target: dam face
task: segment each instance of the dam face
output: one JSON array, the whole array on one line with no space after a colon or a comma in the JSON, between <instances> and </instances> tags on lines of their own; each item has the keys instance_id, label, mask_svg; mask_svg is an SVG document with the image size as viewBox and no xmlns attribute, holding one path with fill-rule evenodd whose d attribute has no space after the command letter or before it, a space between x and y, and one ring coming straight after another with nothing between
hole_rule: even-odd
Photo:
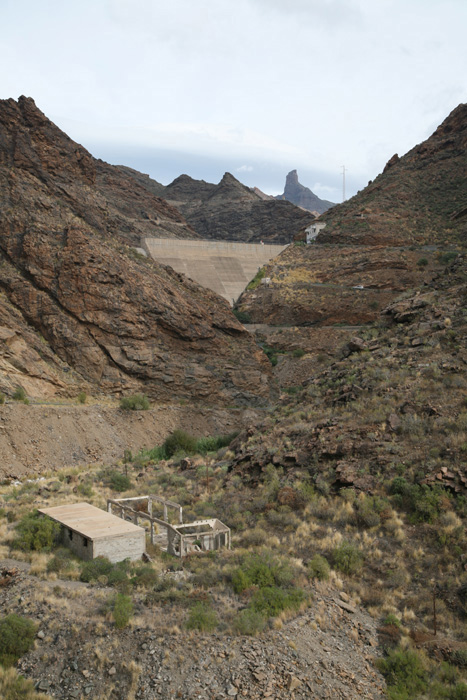
<instances>
[{"instance_id":1,"label":"dam face","mask_svg":"<svg viewBox=\"0 0 467 700\"><path fill-rule=\"evenodd\" d=\"M176 271L184 274L201 285L214 291L223 297L232 304L244 290L260 268L284 250L288 246L261 244L251 244L238 242L177 239L144 238L144 244L151 257L162 264L169 265Z\"/></svg>"}]
</instances>

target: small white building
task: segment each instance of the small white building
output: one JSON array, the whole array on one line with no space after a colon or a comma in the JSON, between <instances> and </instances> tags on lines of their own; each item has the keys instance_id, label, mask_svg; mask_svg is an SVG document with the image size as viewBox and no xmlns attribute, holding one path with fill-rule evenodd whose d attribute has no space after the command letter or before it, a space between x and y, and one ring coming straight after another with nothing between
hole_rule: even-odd
<instances>
[{"instance_id":1,"label":"small white building","mask_svg":"<svg viewBox=\"0 0 467 700\"><path fill-rule=\"evenodd\" d=\"M306 239L307 244L311 243L311 241L315 239L320 231L325 228L326 222L315 221L305 229Z\"/></svg>"},{"instance_id":2,"label":"small white building","mask_svg":"<svg viewBox=\"0 0 467 700\"><path fill-rule=\"evenodd\" d=\"M145 529L102 510L88 503L83 502L54 507L39 509L39 512L58 522L62 527L62 537L63 543L82 559L90 560L100 556L106 556L113 564L126 559L135 560L140 559L145 551L146 540Z\"/></svg>"}]
</instances>

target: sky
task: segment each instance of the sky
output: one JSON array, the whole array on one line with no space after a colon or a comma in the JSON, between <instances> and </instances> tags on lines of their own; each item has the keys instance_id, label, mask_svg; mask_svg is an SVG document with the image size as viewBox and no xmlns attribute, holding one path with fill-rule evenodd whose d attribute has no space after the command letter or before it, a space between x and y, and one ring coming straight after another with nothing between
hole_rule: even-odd
<instances>
[{"instance_id":1,"label":"sky","mask_svg":"<svg viewBox=\"0 0 467 700\"><path fill-rule=\"evenodd\" d=\"M0 65L0 98L32 97L45 115L95 156L111 163L132 166L166 185L182 173L211 182L218 182L226 171L271 195L283 192L287 172L297 168L300 181L321 198L342 202L345 165L345 197L349 198L376 176L395 152L402 155L429 136L458 104L467 101L467 0L78 0L0 0Z\"/></svg>"}]
</instances>

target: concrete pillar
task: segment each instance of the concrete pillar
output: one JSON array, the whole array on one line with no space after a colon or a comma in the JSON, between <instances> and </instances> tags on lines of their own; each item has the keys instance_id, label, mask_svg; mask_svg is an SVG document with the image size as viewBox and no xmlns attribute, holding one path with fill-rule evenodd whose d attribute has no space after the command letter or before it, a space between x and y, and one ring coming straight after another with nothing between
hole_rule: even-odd
<instances>
[{"instance_id":1,"label":"concrete pillar","mask_svg":"<svg viewBox=\"0 0 467 700\"><path fill-rule=\"evenodd\" d=\"M109 501L107 504L107 512L110 513L112 512L112 505Z\"/></svg>"},{"instance_id":2,"label":"concrete pillar","mask_svg":"<svg viewBox=\"0 0 467 700\"><path fill-rule=\"evenodd\" d=\"M167 506L165 502L163 505L163 518L165 522L168 522L168 517Z\"/></svg>"},{"instance_id":3,"label":"concrete pillar","mask_svg":"<svg viewBox=\"0 0 467 700\"><path fill-rule=\"evenodd\" d=\"M180 505L179 510L179 524L183 524L183 517L182 513L183 509Z\"/></svg>"},{"instance_id":4,"label":"concrete pillar","mask_svg":"<svg viewBox=\"0 0 467 700\"><path fill-rule=\"evenodd\" d=\"M154 544L154 524L151 520L150 525L150 534L151 544Z\"/></svg>"}]
</instances>

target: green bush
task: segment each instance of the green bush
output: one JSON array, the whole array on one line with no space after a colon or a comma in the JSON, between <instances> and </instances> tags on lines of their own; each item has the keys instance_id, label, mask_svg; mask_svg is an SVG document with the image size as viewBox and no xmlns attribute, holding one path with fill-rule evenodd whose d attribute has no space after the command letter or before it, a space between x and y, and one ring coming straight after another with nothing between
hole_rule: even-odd
<instances>
[{"instance_id":1,"label":"green bush","mask_svg":"<svg viewBox=\"0 0 467 700\"><path fill-rule=\"evenodd\" d=\"M263 614L250 608L246 608L237 615L234 622L234 628L239 634L244 635L255 636L265 629L266 619Z\"/></svg>"},{"instance_id":2,"label":"green bush","mask_svg":"<svg viewBox=\"0 0 467 700\"><path fill-rule=\"evenodd\" d=\"M232 576L232 585L235 592L240 593L253 586L261 588L275 586L290 586L293 580L294 572L288 564L274 559L270 554L264 552L260 554L252 554L245 557L240 566L233 571Z\"/></svg>"},{"instance_id":3,"label":"green bush","mask_svg":"<svg viewBox=\"0 0 467 700\"><path fill-rule=\"evenodd\" d=\"M5 398L6 400L5 394L2 392L0 392L0 405L3 405L5 402Z\"/></svg>"},{"instance_id":4,"label":"green bush","mask_svg":"<svg viewBox=\"0 0 467 700\"><path fill-rule=\"evenodd\" d=\"M301 348L298 348L294 350L292 354L294 358L300 358L304 356L306 351Z\"/></svg>"},{"instance_id":5,"label":"green bush","mask_svg":"<svg viewBox=\"0 0 467 700\"><path fill-rule=\"evenodd\" d=\"M13 547L25 551L51 551L58 543L60 535L61 529L60 525L47 516L42 515L36 510L23 517L16 527L16 537L13 542Z\"/></svg>"},{"instance_id":6,"label":"green bush","mask_svg":"<svg viewBox=\"0 0 467 700\"><path fill-rule=\"evenodd\" d=\"M96 580L102 576L108 576L112 570L113 566L109 560L105 557L100 556L92 560L83 563L80 576L80 580L84 582L90 582Z\"/></svg>"},{"instance_id":7,"label":"green bush","mask_svg":"<svg viewBox=\"0 0 467 700\"><path fill-rule=\"evenodd\" d=\"M428 265L428 260L426 257L422 257L417 261L417 265L420 267L424 267Z\"/></svg>"},{"instance_id":8,"label":"green bush","mask_svg":"<svg viewBox=\"0 0 467 700\"><path fill-rule=\"evenodd\" d=\"M134 572L131 578L131 583L135 586L139 586L147 588L152 588L156 587L159 583L159 577L156 571L149 565L139 565Z\"/></svg>"},{"instance_id":9,"label":"green bush","mask_svg":"<svg viewBox=\"0 0 467 700\"><path fill-rule=\"evenodd\" d=\"M237 309L233 309L233 312L237 319L243 324L247 324L251 323L251 318L247 312L241 311Z\"/></svg>"},{"instance_id":10,"label":"green bush","mask_svg":"<svg viewBox=\"0 0 467 700\"><path fill-rule=\"evenodd\" d=\"M347 575L351 575L356 573L361 569L363 562L363 554L356 546L348 542L344 541L337 547L333 551L333 561L335 568Z\"/></svg>"},{"instance_id":11,"label":"green bush","mask_svg":"<svg viewBox=\"0 0 467 700\"><path fill-rule=\"evenodd\" d=\"M124 410L147 410L151 407L148 399L145 395L139 394L128 396L129 397L123 397L120 401L120 408Z\"/></svg>"},{"instance_id":12,"label":"green bush","mask_svg":"<svg viewBox=\"0 0 467 700\"><path fill-rule=\"evenodd\" d=\"M388 688L388 697L392 700L412 700L419 694L424 692L428 685L427 678L427 673L418 654L415 651L398 648L389 652L386 658L376 660L376 664L386 680Z\"/></svg>"},{"instance_id":13,"label":"green bush","mask_svg":"<svg viewBox=\"0 0 467 700\"><path fill-rule=\"evenodd\" d=\"M440 486L431 487L425 484L420 485L408 483L403 477L395 477L392 482L390 488L390 493L394 494L393 501L396 506L403 509L409 513L411 521L418 522L433 522L438 518L446 501L449 497L445 490Z\"/></svg>"},{"instance_id":14,"label":"green bush","mask_svg":"<svg viewBox=\"0 0 467 700\"><path fill-rule=\"evenodd\" d=\"M21 676L12 668L4 669L0 666L0 697L3 700L52 700L49 695L42 694L35 691L33 682Z\"/></svg>"},{"instance_id":15,"label":"green bush","mask_svg":"<svg viewBox=\"0 0 467 700\"><path fill-rule=\"evenodd\" d=\"M197 629L203 632L209 632L216 628L218 623L217 616L214 610L212 610L208 604L200 601L194 604L190 611L186 626L189 629Z\"/></svg>"},{"instance_id":16,"label":"green bush","mask_svg":"<svg viewBox=\"0 0 467 700\"><path fill-rule=\"evenodd\" d=\"M254 593L251 603L251 608L255 611L267 617L274 617L280 614L283 610L290 609L296 610L300 608L305 599L305 595L303 591L299 589L292 589L286 590L275 586L262 588Z\"/></svg>"},{"instance_id":17,"label":"green bush","mask_svg":"<svg viewBox=\"0 0 467 700\"><path fill-rule=\"evenodd\" d=\"M121 629L125 628L128 624L133 614L133 603L131 597L122 593L118 593L113 602L112 615L114 619L116 628Z\"/></svg>"},{"instance_id":18,"label":"green bush","mask_svg":"<svg viewBox=\"0 0 467 700\"><path fill-rule=\"evenodd\" d=\"M129 490L132 486L131 480L124 474L113 469L108 476L108 482L111 489L118 492L123 492Z\"/></svg>"},{"instance_id":19,"label":"green bush","mask_svg":"<svg viewBox=\"0 0 467 700\"><path fill-rule=\"evenodd\" d=\"M328 580L330 573L330 566L328 562L325 557L319 554L315 554L309 562L308 565L308 571L311 578L315 578L319 580Z\"/></svg>"},{"instance_id":20,"label":"green bush","mask_svg":"<svg viewBox=\"0 0 467 700\"><path fill-rule=\"evenodd\" d=\"M454 251L449 251L439 256L439 261L443 264L447 265L453 261L458 255L458 253Z\"/></svg>"},{"instance_id":21,"label":"green bush","mask_svg":"<svg viewBox=\"0 0 467 700\"><path fill-rule=\"evenodd\" d=\"M168 459L180 451L188 454L194 454L196 450L196 438L181 429L177 429L168 436L164 442L162 447Z\"/></svg>"},{"instance_id":22,"label":"green bush","mask_svg":"<svg viewBox=\"0 0 467 700\"><path fill-rule=\"evenodd\" d=\"M85 404L87 399L87 395L86 392L82 391L78 394L77 398L79 403L81 404Z\"/></svg>"},{"instance_id":23,"label":"green bush","mask_svg":"<svg viewBox=\"0 0 467 700\"><path fill-rule=\"evenodd\" d=\"M33 646L36 631L36 627L32 621L24 617L14 614L10 614L0 620L0 664L5 667L11 666Z\"/></svg>"},{"instance_id":24,"label":"green bush","mask_svg":"<svg viewBox=\"0 0 467 700\"><path fill-rule=\"evenodd\" d=\"M58 549L50 560L47 564L47 570L50 574L50 572L60 573L60 572L69 570L72 566L73 558L72 552L65 547Z\"/></svg>"},{"instance_id":25,"label":"green bush","mask_svg":"<svg viewBox=\"0 0 467 700\"><path fill-rule=\"evenodd\" d=\"M248 291L249 290L253 290L257 288L261 282L261 281L265 276L266 272L265 268L260 268L254 277L249 283L247 286Z\"/></svg>"},{"instance_id":26,"label":"green bush","mask_svg":"<svg viewBox=\"0 0 467 700\"><path fill-rule=\"evenodd\" d=\"M23 387L19 386L18 386L12 396L13 400L17 401L21 401L23 402L27 400L26 392L25 391Z\"/></svg>"}]
</instances>

